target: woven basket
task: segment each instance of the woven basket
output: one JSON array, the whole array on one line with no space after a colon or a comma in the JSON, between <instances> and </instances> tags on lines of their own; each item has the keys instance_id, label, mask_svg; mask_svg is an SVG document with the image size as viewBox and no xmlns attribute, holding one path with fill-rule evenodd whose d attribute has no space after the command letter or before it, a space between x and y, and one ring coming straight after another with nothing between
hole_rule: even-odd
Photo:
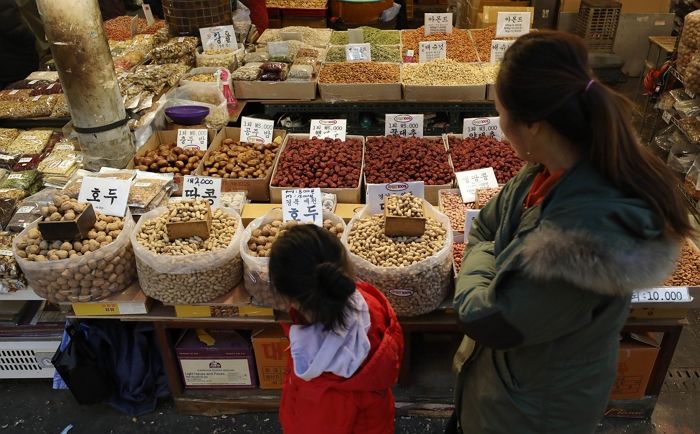
<instances>
[{"instance_id":1,"label":"woven basket","mask_svg":"<svg viewBox=\"0 0 700 434\"><path fill-rule=\"evenodd\" d=\"M232 25L232 13L230 0L163 0L162 3L164 15L167 22L171 35L177 36L190 35L199 36L199 29L201 28L225 25Z\"/></svg>"}]
</instances>

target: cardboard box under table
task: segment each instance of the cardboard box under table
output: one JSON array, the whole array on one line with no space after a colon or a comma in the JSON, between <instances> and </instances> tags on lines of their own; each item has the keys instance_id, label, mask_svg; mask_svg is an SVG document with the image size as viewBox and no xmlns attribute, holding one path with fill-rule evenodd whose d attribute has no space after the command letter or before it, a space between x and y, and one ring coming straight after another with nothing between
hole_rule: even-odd
<instances>
[{"instance_id":1,"label":"cardboard box under table","mask_svg":"<svg viewBox=\"0 0 700 434\"><path fill-rule=\"evenodd\" d=\"M363 148L362 157L362 163L358 180L357 186L352 188L321 188L321 192L335 194L338 203L361 203L361 186L363 177L364 165L365 143L363 136L347 135L345 139L351 139L360 140ZM279 162L290 139L309 139L309 134L288 134L285 139L276 162L274 171L272 175L272 180L274 180L278 168ZM282 197L282 191L297 188L290 186L274 186L271 180L270 185L270 201L274 203L281 203ZM310 185L305 188L313 188L314 186Z\"/></svg>"},{"instance_id":2,"label":"cardboard box under table","mask_svg":"<svg viewBox=\"0 0 700 434\"><path fill-rule=\"evenodd\" d=\"M611 400L623 400L642 399L646 394L646 389L650 379L659 351L659 344L652 334L647 333L642 335L632 334L624 337L620 344L617 372L616 380L611 393Z\"/></svg>"},{"instance_id":3,"label":"cardboard box under table","mask_svg":"<svg viewBox=\"0 0 700 434\"><path fill-rule=\"evenodd\" d=\"M202 389L225 388L254 388L257 382L255 364L251 344L237 332L232 330L206 330L204 335L200 335L196 330L190 329L185 332L176 346L176 352L182 372L185 388Z\"/></svg>"},{"instance_id":4,"label":"cardboard box under table","mask_svg":"<svg viewBox=\"0 0 700 434\"><path fill-rule=\"evenodd\" d=\"M242 191L246 191L248 199L255 202L266 202L270 200L270 196L269 187L273 171L282 148L281 145L273 161L273 165L269 170L265 177L257 179L247 178L234 179L228 178L222 178L222 182L221 187L223 192ZM230 139L240 143L241 128L226 127L217 134L204 157L204 161L214 152L219 149L225 139ZM273 140L278 137L285 138L286 132L283 130L274 129L273 134ZM204 168L202 163L196 170L196 175L201 175Z\"/></svg>"},{"instance_id":5,"label":"cardboard box under table","mask_svg":"<svg viewBox=\"0 0 700 434\"><path fill-rule=\"evenodd\" d=\"M255 357L260 389L281 389L283 385L289 359L289 341L281 329L278 327L255 331L252 336L252 341Z\"/></svg>"}]
</instances>

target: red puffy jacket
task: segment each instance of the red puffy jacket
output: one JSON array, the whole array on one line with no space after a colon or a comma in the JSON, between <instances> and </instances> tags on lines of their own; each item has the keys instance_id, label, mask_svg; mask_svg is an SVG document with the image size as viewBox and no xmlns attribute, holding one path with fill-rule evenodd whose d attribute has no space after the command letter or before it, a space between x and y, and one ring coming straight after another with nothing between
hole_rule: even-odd
<instances>
[{"instance_id":1,"label":"red puffy jacket","mask_svg":"<svg viewBox=\"0 0 700 434\"><path fill-rule=\"evenodd\" d=\"M397 381L403 352L403 335L395 313L385 296L373 286L359 281L356 286L368 305L371 324L368 334L371 347L368 356L358 371L351 377L346 379L327 372L311 381L303 380L295 375L291 365L292 361L291 357L283 388L279 415L284 434L385 434L394 432L394 400L391 388ZM286 334L289 335L289 325L283 325Z\"/></svg>"}]
</instances>

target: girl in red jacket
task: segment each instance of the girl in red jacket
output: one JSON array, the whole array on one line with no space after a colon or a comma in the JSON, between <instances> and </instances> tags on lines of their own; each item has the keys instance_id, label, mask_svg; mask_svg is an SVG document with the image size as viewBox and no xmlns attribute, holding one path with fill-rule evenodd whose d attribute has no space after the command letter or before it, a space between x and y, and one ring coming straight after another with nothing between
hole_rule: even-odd
<instances>
[{"instance_id":1,"label":"girl in red jacket","mask_svg":"<svg viewBox=\"0 0 700 434\"><path fill-rule=\"evenodd\" d=\"M292 324L283 326L290 340L291 364L283 386L280 413L280 421L285 434L386 434L394 432L394 401L391 387L397 380L403 348L403 336L394 311L382 293L367 283L354 281L344 247L335 235L314 225L298 225L284 232L273 244L269 264L271 279L275 290L290 299Z\"/></svg>"}]
</instances>

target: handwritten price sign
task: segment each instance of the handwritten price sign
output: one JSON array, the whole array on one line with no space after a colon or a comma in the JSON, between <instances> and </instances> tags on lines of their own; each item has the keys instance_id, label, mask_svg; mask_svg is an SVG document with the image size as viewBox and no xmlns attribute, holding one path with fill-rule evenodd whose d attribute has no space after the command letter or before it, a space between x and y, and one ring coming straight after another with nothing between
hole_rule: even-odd
<instances>
[{"instance_id":1,"label":"handwritten price sign","mask_svg":"<svg viewBox=\"0 0 700 434\"><path fill-rule=\"evenodd\" d=\"M446 59L446 41L428 41L426 42L419 42L419 62L422 63L428 62L437 59Z\"/></svg>"},{"instance_id":2,"label":"handwritten price sign","mask_svg":"<svg viewBox=\"0 0 700 434\"><path fill-rule=\"evenodd\" d=\"M179 129L177 136L177 146L184 149L189 148L195 148L206 152L208 145L208 129Z\"/></svg>"},{"instance_id":3,"label":"handwritten price sign","mask_svg":"<svg viewBox=\"0 0 700 434\"><path fill-rule=\"evenodd\" d=\"M240 138L241 142L248 143L268 144L273 142L274 126L274 120L269 120L246 117L242 117L241 124L241 133Z\"/></svg>"},{"instance_id":4,"label":"handwritten price sign","mask_svg":"<svg viewBox=\"0 0 700 434\"><path fill-rule=\"evenodd\" d=\"M195 176L185 175L183 182L183 193L182 197L185 199L204 199L208 200L212 208L218 208L221 196L221 178L208 177L202 176Z\"/></svg>"},{"instance_id":5,"label":"handwritten price sign","mask_svg":"<svg viewBox=\"0 0 700 434\"><path fill-rule=\"evenodd\" d=\"M385 136L396 135L403 137L423 137L424 115L422 114L385 114Z\"/></svg>"},{"instance_id":6,"label":"handwritten price sign","mask_svg":"<svg viewBox=\"0 0 700 434\"><path fill-rule=\"evenodd\" d=\"M342 141L346 140L346 134L347 120L343 119L330 119L328 120L312 120L310 130L310 139L317 138L323 139L325 138L338 139Z\"/></svg>"},{"instance_id":7,"label":"handwritten price sign","mask_svg":"<svg viewBox=\"0 0 700 434\"><path fill-rule=\"evenodd\" d=\"M200 30L200 34L203 48L206 50L217 49L237 49L237 43L234 29L232 25L221 26L202 28Z\"/></svg>"},{"instance_id":8,"label":"handwritten price sign","mask_svg":"<svg viewBox=\"0 0 700 434\"><path fill-rule=\"evenodd\" d=\"M283 220L286 221L294 220L301 223L312 223L318 226L323 226L323 219L322 196L320 188L309 188L307 189L302 189L282 190L282 196Z\"/></svg>"}]
</instances>

